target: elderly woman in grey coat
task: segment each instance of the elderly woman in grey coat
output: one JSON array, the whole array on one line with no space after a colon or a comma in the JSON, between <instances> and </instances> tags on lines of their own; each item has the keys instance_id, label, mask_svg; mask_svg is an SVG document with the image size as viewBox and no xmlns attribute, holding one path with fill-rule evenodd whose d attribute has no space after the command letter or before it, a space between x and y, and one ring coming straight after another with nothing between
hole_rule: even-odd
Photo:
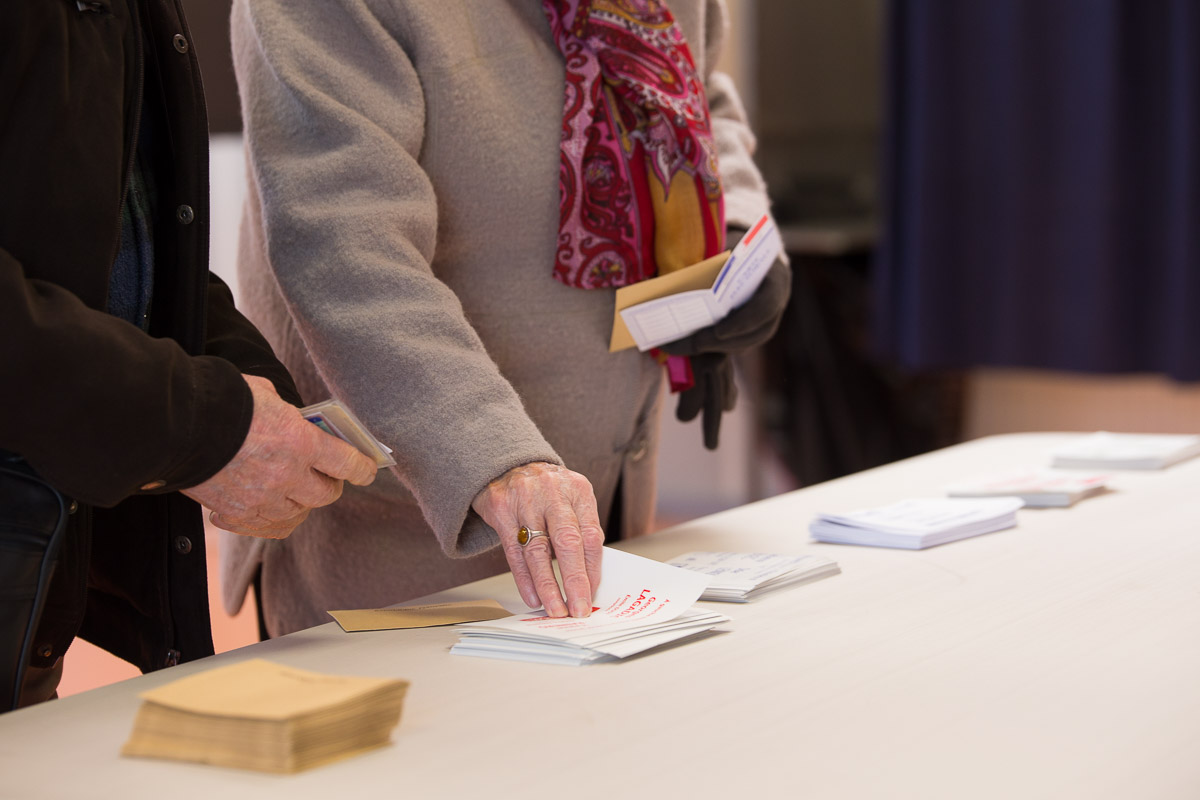
<instances>
[{"instance_id":1,"label":"elderly woman in grey coat","mask_svg":"<svg viewBox=\"0 0 1200 800\"><path fill-rule=\"evenodd\" d=\"M722 3L710 0L497 0L488 3L445 0L237 0L233 17L235 64L242 95L250 186L239 251L246 308L290 367L306 400L339 397L394 451L398 464L368 488L350 488L341 503L314 512L296 536L281 542L228 538L221 551L226 606L234 612L257 574L267 629L274 636L327 621L326 609L389 605L511 568L525 602L556 616L588 614L606 527L629 537L646 532L653 518L658 411L666 381L681 392L681 414L706 413L706 442L715 447L716 422L733 400L727 352L769 337L786 302L787 268L774 269L758 295L726 322L656 354L608 351L616 287L698 261L723 249L727 229L744 229L768 210L764 187L751 159L753 140L729 78L711 70L727 21ZM557 557L563 584L556 583L550 558Z\"/></svg>"}]
</instances>

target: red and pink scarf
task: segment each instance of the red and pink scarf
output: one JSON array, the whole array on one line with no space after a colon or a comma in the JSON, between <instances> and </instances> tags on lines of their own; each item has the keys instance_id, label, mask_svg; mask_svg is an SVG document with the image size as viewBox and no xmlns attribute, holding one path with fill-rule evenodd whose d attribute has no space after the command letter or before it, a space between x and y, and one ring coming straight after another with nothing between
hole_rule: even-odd
<instances>
[{"instance_id":1,"label":"red and pink scarf","mask_svg":"<svg viewBox=\"0 0 1200 800\"><path fill-rule=\"evenodd\" d=\"M567 67L560 164L560 220L554 277L567 285L586 289L623 286L701 261L724 248L724 208L708 106L703 85L685 38L663 0L543 0L543 8ZM673 364L672 385L691 379L677 373L686 365Z\"/></svg>"}]
</instances>

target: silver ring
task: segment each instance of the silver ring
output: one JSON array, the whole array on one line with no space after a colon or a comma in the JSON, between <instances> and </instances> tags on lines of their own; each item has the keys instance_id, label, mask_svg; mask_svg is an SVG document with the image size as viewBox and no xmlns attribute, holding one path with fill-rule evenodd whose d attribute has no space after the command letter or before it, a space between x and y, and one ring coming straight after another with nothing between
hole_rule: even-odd
<instances>
[{"instance_id":1,"label":"silver ring","mask_svg":"<svg viewBox=\"0 0 1200 800\"><path fill-rule=\"evenodd\" d=\"M517 536L517 541L523 548L536 538L549 536L545 531L533 530L523 525L519 530Z\"/></svg>"}]
</instances>

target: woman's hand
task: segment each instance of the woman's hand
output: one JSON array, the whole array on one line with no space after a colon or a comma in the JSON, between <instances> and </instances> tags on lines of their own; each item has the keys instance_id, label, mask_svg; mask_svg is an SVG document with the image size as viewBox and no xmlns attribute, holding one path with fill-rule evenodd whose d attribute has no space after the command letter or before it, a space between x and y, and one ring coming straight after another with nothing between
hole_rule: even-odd
<instances>
[{"instance_id":1,"label":"woman's hand","mask_svg":"<svg viewBox=\"0 0 1200 800\"><path fill-rule=\"evenodd\" d=\"M550 617L585 617L591 614L593 592L599 581L604 535L599 521L595 496L589 481L582 475L560 466L544 462L534 462L511 469L490 483L474 499L472 507L499 535L508 562L524 602L532 609L542 605ZM557 555L565 596L565 601L552 567L552 559ZM533 533L532 537L521 533L522 528Z\"/></svg>"}]
</instances>

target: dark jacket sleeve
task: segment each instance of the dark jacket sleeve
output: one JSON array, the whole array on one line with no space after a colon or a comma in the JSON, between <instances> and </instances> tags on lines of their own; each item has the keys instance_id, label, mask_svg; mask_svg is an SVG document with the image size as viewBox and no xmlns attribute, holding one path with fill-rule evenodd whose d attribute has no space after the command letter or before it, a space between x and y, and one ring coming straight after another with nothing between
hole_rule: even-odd
<instances>
[{"instance_id":1,"label":"dark jacket sleeve","mask_svg":"<svg viewBox=\"0 0 1200 800\"><path fill-rule=\"evenodd\" d=\"M234 364L241 373L263 377L270 380L282 398L295 406L302 406L303 402L290 374L276 357L268 343L256 327L236 309L231 291L217 275L209 273L207 302L207 335L205 345L206 354L220 357Z\"/></svg>"},{"instance_id":2,"label":"dark jacket sleeve","mask_svg":"<svg viewBox=\"0 0 1200 800\"><path fill-rule=\"evenodd\" d=\"M0 447L21 454L48 480L70 496L94 505L110 506L161 481L156 492L185 488L206 480L230 460L244 441L253 412L253 397L234 363L216 355L189 356L174 340L149 336L131 324L86 306L78 297L55 283L27 278L20 264L6 249L0 249ZM227 324L214 327L214 352L236 352ZM237 312L218 311L218 319Z\"/></svg>"}]
</instances>

